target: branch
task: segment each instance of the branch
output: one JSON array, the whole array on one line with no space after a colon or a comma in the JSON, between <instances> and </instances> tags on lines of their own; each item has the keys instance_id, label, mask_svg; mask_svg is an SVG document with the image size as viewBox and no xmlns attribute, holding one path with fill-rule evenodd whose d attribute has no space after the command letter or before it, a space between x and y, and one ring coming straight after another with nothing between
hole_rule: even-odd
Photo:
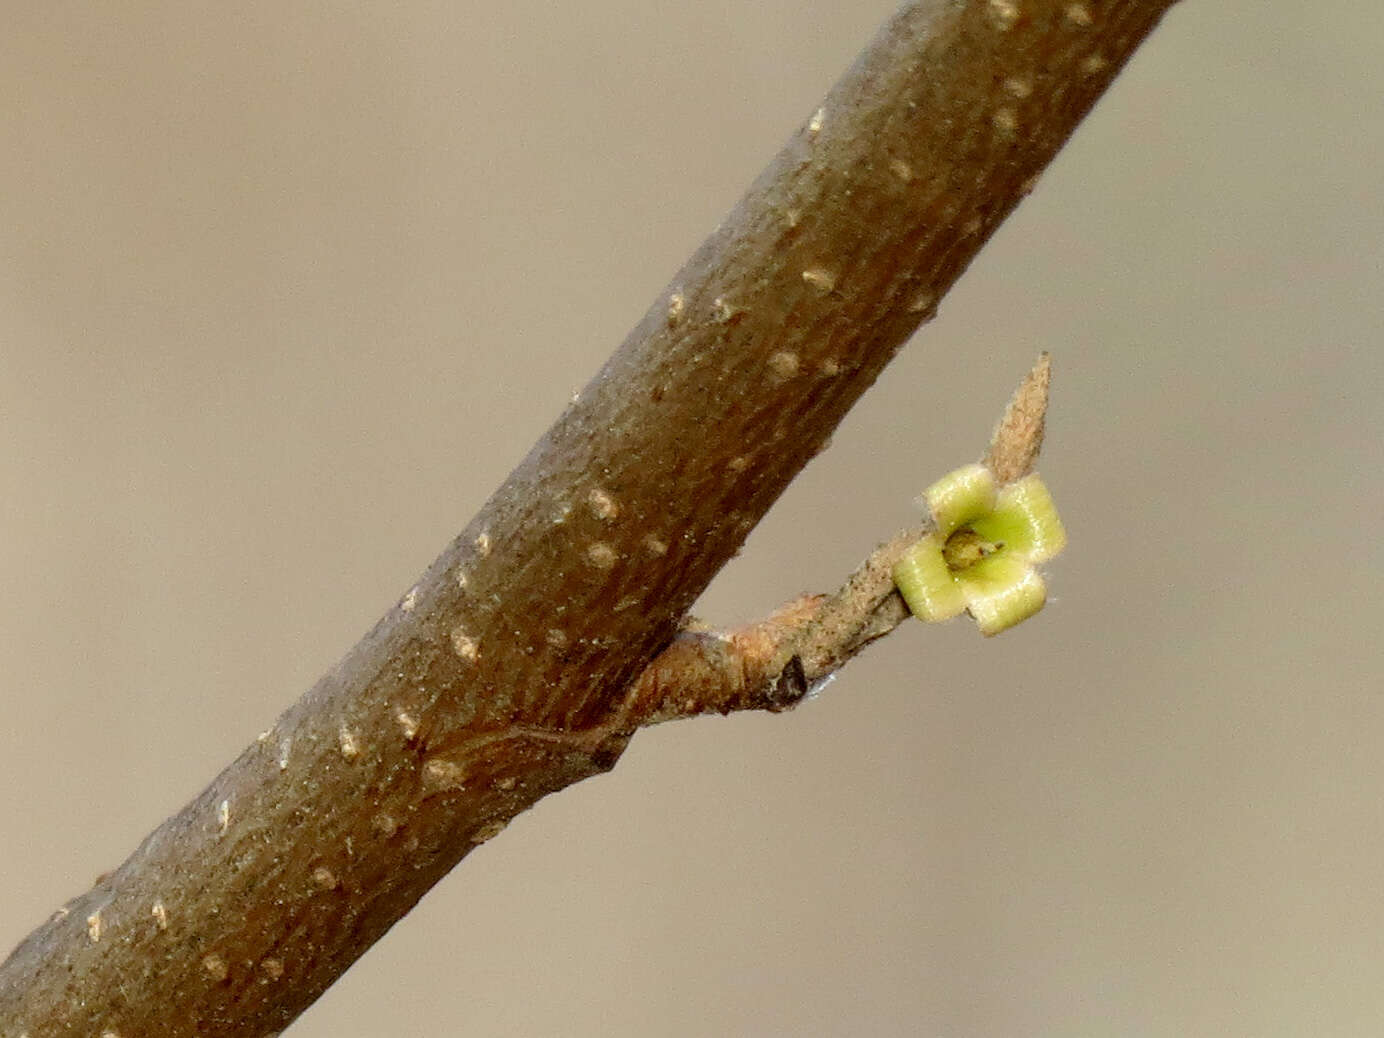
<instances>
[{"instance_id":1,"label":"branch","mask_svg":"<svg viewBox=\"0 0 1384 1038\"><path fill-rule=\"evenodd\" d=\"M371 632L188 805L150 834L127 861L36 929L0 967L0 1035L263 1036L286 1027L458 861L544 795L614 766L630 737L620 719L630 685L675 637L687 608L964 269L1174 0L920 0L905 4L669 286L615 354L463 532ZM831 659L808 646L799 655L805 682ZM814 626L825 630L840 610L821 602Z\"/></svg>"},{"instance_id":2,"label":"branch","mask_svg":"<svg viewBox=\"0 0 1384 1038\"><path fill-rule=\"evenodd\" d=\"M893 569L906 550L931 528L929 524L900 532L874 550L839 589L830 595L805 595L782 606L769 617L730 630L684 629L635 681L614 726L621 731L704 714L752 710L779 712L794 707L813 690L831 680L842 666L871 643L892 631L911 615L894 582ZM1043 442L1050 381L1050 358L1044 353L1016 392L995 431L983 461L1003 484L1015 481L1032 472Z\"/></svg>"}]
</instances>

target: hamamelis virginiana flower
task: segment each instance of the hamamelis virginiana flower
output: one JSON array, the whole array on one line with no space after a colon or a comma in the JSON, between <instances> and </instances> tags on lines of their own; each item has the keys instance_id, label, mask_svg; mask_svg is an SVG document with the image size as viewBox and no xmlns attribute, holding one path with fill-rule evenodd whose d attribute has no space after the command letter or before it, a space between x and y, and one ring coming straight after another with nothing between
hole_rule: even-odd
<instances>
[{"instance_id":1,"label":"hamamelis virginiana flower","mask_svg":"<svg viewBox=\"0 0 1384 1038\"><path fill-rule=\"evenodd\" d=\"M923 621L938 622L970 611L983 635L994 635L1037 613L1045 604L1046 588L1036 566L1058 554L1066 544L1066 536L1046 486L1033 474L999 488L990 469L975 463L955 470L930 486L922 496L937 528L910 547L893 569L894 581L913 614Z\"/></svg>"}]
</instances>

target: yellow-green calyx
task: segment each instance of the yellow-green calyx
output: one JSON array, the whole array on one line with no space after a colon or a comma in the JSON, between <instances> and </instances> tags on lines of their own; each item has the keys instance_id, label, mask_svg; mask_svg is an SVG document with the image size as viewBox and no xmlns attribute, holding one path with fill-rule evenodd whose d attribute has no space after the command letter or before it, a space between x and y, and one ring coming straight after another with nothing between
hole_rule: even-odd
<instances>
[{"instance_id":1,"label":"yellow-green calyx","mask_svg":"<svg viewBox=\"0 0 1384 1038\"><path fill-rule=\"evenodd\" d=\"M922 496L937 528L908 549L893 569L894 581L913 614L928 623L948 620L969 610L984 635L995 635L1040 611L1046 600L1046 588L1035 566L1055 556L1066 544L1066 535L1045 484L1034 474L1000 488L987 467L974 464L957 469L930 486Z\"/></svg>"}]
</instances>

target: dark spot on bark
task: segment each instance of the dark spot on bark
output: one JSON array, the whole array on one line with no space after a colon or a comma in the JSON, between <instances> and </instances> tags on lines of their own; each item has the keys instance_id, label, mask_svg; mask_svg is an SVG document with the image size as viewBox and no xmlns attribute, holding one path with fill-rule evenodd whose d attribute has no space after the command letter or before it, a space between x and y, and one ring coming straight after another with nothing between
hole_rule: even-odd
<instances>
[{"instance_id":1,"label":"dark spot on bark","mask_svg":"<svg viewBox=\"0 0 1384 1038\"><path fill-rule=\"evenodd\" d=\"M601 744L592 751L590 758L592 764L598 771L605 772L614 768L628 743L628 737L612 737Z\"/></svg>"},{"instance_id":2,"label":"dark spot on bark","mask_svg":"<svg viewBox=\"0 0 1384 1038\"><path fill-rule=\"evenodd\" d=\"M794 655L783 668L769 693L768 709L772 712L780 712L793 708L807 694L808 685L800 656Z\"/></svg>"}]
</instances>

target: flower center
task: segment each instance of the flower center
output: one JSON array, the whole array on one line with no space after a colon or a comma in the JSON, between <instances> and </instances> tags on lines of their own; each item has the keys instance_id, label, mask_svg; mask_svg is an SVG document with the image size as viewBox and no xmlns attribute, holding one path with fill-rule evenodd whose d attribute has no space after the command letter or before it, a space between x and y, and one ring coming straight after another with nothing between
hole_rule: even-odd
<instances>
[{"instance_id":1,"label":"flower center","mask_svg":"<svg viewBox=\"0 0 1384 1038\"><path fill-rule=\"evenodd\" d=\"M1003 542L989 541L968 527L960 527L949 536L943 547L943 558L952 573L966 570L983 559L1003 549Z\"/></svg>"}]
</instances>

